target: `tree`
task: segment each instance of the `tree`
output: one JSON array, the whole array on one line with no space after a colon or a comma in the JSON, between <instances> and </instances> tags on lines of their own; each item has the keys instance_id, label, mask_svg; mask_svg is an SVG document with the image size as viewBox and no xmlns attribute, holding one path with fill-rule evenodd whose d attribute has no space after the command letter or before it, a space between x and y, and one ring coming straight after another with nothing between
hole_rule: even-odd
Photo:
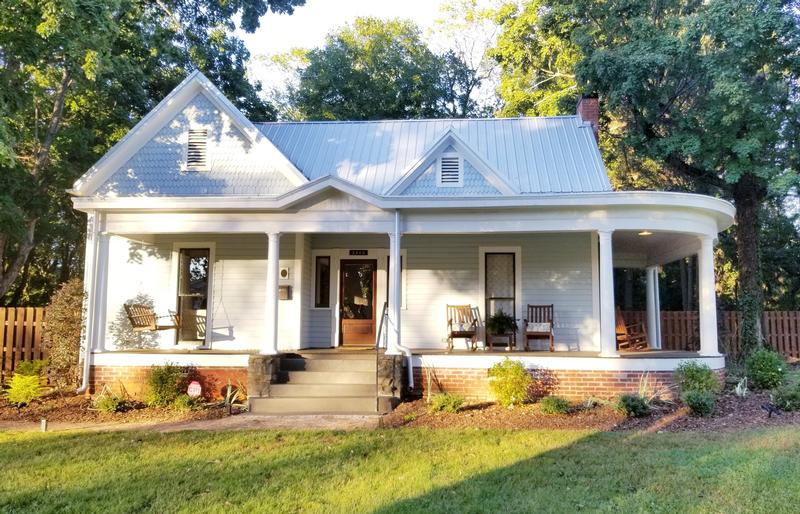
<instances>
[{"instance_id":1,"label":"tree","mask_svg":"<svg viewBox=\"0 0 800 514\"><path fill-rule=\"evenodd\" d=\"M139 119L173 88L190 70L198 68L211 77L246 115L266 119L274 117L274 110L259 98L259 85L249 83L244 72L248 54L241 41L233 34L236 18L244 31L254 31L259 17L268 11L289 12L304 0L248 0L189 2L178 0L75 0L71 2L10 0L0 4L0 202L0 298L18 281L9 299L26 299L44 304L57 283L79 270L83 221L73 213L65 190Z\"/></svg>"},{"instance_id":2,"label":"tree","mask_svg":"<svg viewBox=\"0 0 800 514\"><path fill-rule=\"evenodd\" d=\"M324 46L306 53L303 68L298 71L299 77L297 88L292 95L292 103L303 118L315 120L357 119L401 119L446 116L467 116L476 104L469 98L475 86L474 70L469 69L453 52L437 57L422 40L419 28L410 21L357 18L352 25L347 25L329 35Z\"/></svg>"}]
</instances>

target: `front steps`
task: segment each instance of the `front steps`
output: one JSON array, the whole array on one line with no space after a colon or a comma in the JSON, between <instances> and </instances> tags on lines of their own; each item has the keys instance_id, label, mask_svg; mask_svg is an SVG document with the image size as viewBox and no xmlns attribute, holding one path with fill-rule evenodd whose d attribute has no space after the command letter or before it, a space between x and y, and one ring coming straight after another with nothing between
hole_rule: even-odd
<instances>
[{"instance_id":1,"label":"front steps","mask_svg":"<svg viewBox=\"0 0 800 514\"><path fill-rule=\"evenodd\" d=\"M375 352L341 353L301 353L281 355L276 378L269 388L269 397L258 397L250 398L250 411L257 414L376 414L378 410L376 383L377 364Z\"/></svg>"}]
</instances>

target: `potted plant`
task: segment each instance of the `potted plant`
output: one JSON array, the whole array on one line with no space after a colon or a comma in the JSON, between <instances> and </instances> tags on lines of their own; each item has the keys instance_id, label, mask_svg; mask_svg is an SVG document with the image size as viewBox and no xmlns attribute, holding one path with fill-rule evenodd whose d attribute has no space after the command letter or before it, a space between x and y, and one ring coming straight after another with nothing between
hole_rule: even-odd
<instances>
[{"instance_id":1,"label":"potted plant","mask_svg":"<svg viewBox=\"0 0 800 514\"><path fill-rule=\"evenodd\" d=\"M516 320L511 315L507 314L501 310L500 310L489 317L486 322L486 328L489 334L494 335L506 335L513 334L517 329Z\"/></svg>"}]
</instances>

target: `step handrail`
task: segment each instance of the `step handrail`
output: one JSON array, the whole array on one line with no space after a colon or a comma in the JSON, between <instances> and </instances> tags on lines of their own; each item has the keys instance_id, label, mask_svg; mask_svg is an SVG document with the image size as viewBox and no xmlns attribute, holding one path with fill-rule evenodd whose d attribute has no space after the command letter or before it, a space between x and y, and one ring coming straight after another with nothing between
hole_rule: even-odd
<instances>
[{"instance_id":1,"label":"step handrail","mask_svg":"<svg viewBox=\"0 0 800 514\"><path fill-rule=\"evenodd\" d=\"M380 319L378 330L376 336L375 347L377 351L381 346L381 338L383 334L384 326L386 319L388 315L388 302L384 302Z\"/></svg>"}]
</instances>

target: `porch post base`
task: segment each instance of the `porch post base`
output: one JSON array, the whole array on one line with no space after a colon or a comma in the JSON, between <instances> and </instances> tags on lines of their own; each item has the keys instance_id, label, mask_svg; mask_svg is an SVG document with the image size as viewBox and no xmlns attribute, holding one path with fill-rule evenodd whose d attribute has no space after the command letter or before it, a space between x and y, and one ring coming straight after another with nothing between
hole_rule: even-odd
<instances>
[{"instance_id":1,"label":"porch post base","mask_svg":"<svg viewBox=\"0 0 800 514\"><path fill-rule=\"evenodd\" d=\"M247 388L248 398L270 397L270 386L274 375L278 368L279 362L279 358L273 355L251 354L248 359Z\"/></svg>"}]
</instances>

